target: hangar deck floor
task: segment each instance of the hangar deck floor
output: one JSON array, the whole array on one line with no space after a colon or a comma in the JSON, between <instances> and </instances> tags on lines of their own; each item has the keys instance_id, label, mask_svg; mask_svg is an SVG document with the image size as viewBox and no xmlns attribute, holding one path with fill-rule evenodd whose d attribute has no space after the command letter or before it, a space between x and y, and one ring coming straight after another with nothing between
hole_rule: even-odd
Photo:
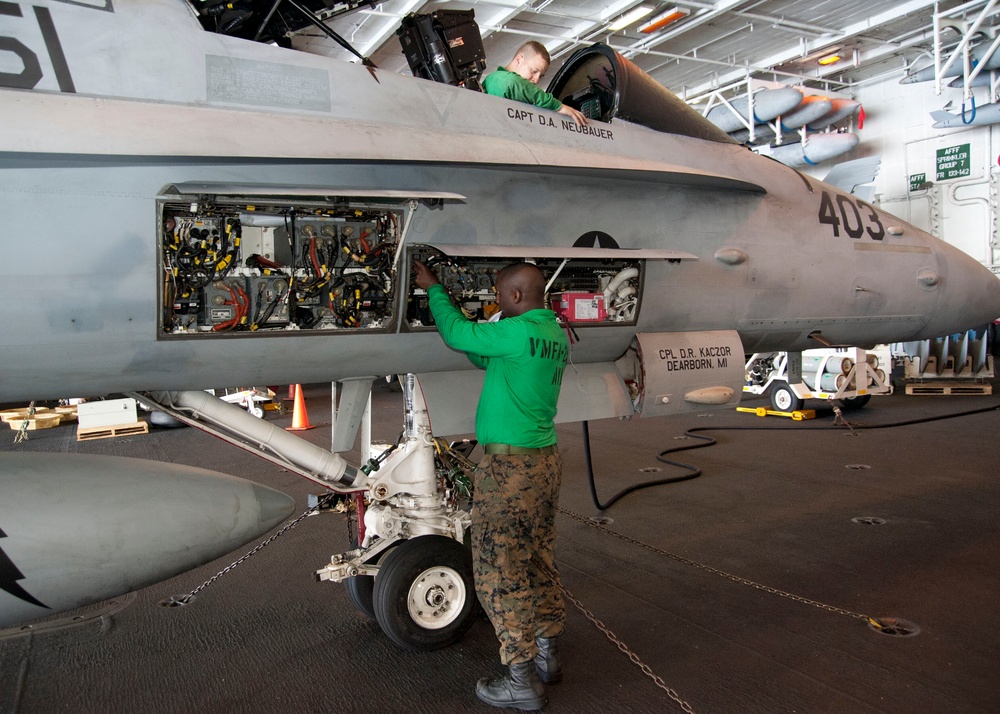
<instances>
[{"instance_id":1,"label":"hangar deck floor","mask_svg":"<svg viewBox=\"0 0 1000 714\"><path fill-rule=\"evenodd\" d=\"M641 480L682 472L657 461L659 451L679 445L687 428L706 428L719 444L673 457L704 469L700 478L632 493L602 514L612 521L602 529L588 520L599 513L589 497L579 424L558 428L565 464L557 556L565 585L696 712L1000 712L1000 484L994 440L1000 421L997 397L906 396L900 391L848 416L857 425L874 426L972 411L979 413L885 429L851 429L835 426L830 412L804 423L726 411L700 416L594 422L591 426L595 471L602 497ZM313 581L313 572L348 546L343 514L324 514L307 520L210 587L187 607L163 608L157 602L189 591L230 562L229 557L139 592L116 612L66 628L0 637L0 714L66 712L486 712L472 690L477 677L500 672L493 633L483 617L451 648L422 654L399 651L350 603L342 586ZM548 712L670 712L682 709L575 609L570 607L564 682L549 688ZM0 448L125 455L192 464L255 480L290 493L304 511L311 483L192 429L153 430L148 435L77 443L73 426L31 433L28 443L15 446L10 429L0 434ZM400 396L381 387L374 392L374 438L393 442L400 429ZM329 443L329 388L315 385L306 392L314 442ZM916 636L896 637L875 632L860 615L903 618L920 626ZM822 607L728 579L714 571L671 558L668 553L831 607ZM885 519L881 526L853 521L867 516Z\"/></svg>"}]
</instances>

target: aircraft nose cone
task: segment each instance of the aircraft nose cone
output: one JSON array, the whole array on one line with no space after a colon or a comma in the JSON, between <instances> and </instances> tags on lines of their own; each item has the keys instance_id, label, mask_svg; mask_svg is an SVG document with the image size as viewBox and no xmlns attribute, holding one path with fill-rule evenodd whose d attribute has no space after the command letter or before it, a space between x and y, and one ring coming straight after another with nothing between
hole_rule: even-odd
<instances>
[{"instance_id":1,"label":"aircraft nose cone","mask_svg":"<svg viewBox=\"0 0 1000 714\"><path fill-rule=\"evenodd\" d=\"M993 319L1000 318L1000 277L991 274L991 279L987 279L986 291L987 293L986 303L988 307L989 314L993 315Z\"/></svg>"},{"instance_id":2,"label":"aircraft nose cone","mask_svg":"<svg viewBox=\"0 0 1000 714\"><path fill-rule=\"evenodd\" d=\"M938 337L981 327L1000 317L1000 279L971 256L952 246L947 246L939 255L939 271L921 271L915 278L925 289L941 291L935 315L923 331L922 338Z\"/></svg>"},{"instance_id":3,"label":"aircraft nose cone","mask_svg":"<svg viewBox=\"0 0 1000 714\"><path fill-rule=\"evenodd\" d=\"M276 490L255 484L252 489L254 497L259 506L259 522L263 530L269 530L290 516L294 509L294 500L287 495Z\"/></svg>"},{"instance_id":4,"label":"aircraft nose cone","mask_svg":"<svg viewBox=\"0 0 1000 714\"><path fill-rule=\"evenodd\" d=\"M968 276L968 280L963 280L961 286L965 294L961 296L964 314L973 322L968 327L979 327L1000 317L1000 278L970 258L976 269L975 274Z\"/></svg>"}]
</instances>

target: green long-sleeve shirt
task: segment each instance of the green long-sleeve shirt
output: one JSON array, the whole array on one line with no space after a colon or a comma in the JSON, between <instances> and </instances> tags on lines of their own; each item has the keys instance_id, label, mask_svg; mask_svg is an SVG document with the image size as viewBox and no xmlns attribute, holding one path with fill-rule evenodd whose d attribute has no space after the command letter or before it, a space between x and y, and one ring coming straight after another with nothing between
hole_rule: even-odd
<instances>
[{"instance_id":1,"label":"green long-sleeve shirt","mask_svg":"<svg viewBox=\"0 0 1000 714\"><path fill-rule=\"evenodd\" d=\"M541 89L536 85L521 76L502 67L498 67L497 70L488 75L483 81L483 89L488 94L506 98L540 107L545 109L558 110L562 107L562 103L551 94Z\"/></svg>"},{"instance_id":2,"label":"green long-sleeve shirt","mask_svg":"<svg viewBox=\"0 0 1000 714\"><path fill-rule=\"evenodd\" d=\"M487 371L476 414L476 436L480 443L499 443L531 448L549 446L557 442L554 420L562 377L568 354L568 340L551 310L542 309L531 310L518 317L505 318L495 323L479 323L467 320L441 285L432 285L428 291L429 306L440 333L446 344L465 353L473 364Z\"/></svg>"}]
</instances>

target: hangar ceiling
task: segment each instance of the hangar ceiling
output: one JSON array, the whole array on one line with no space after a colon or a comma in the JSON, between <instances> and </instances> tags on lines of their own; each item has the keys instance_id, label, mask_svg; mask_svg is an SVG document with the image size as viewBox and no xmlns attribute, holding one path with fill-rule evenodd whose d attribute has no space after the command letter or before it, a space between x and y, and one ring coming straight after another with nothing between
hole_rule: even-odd
<instances>
[{"instance_id":1,"label":"hangar ceiling","mask_svg":"<svg viewBox=\"0 0 1000 714\"><path fill-rule=\"evenodd\" d=\"M610 3L593 0L468 0L460 2L424 2L420 0L387 0L329 20L327 24L383 70L405 73L409 71L394 32L407 13L428 13L440 9L473 9L484 40L489 71L509 60L516 48L526 39L537 39L549 47L555 68L575 49L600 41L612 46L678 95L694 104L712 90L734 88L748 77L819 87L829 92L848 94L862 83L903 76L908 68L920 68L933 63L933 12L955 9L970 22L985 11L982 40L992 39L995 0L970 2L919 0L810 0L614 0ZM304 28L293 40L296 47L353 61L357 59L313 28ZM640 7L649 13L622 29L612 29L618 19ZM677 19L652 32L642 32L643 27L676 10ZM957 46L962 33L947 30L941 34L946 46ZM822 67L819 58L837 55L841 59Z\"/></svg>"}]
</instances>

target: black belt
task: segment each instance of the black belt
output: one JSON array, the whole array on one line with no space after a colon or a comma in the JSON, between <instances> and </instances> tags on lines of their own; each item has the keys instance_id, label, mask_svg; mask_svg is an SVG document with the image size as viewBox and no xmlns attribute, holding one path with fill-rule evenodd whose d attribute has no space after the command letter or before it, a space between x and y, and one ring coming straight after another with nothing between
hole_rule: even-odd
<instances>
[{"instance_id":1,"label":"black belt","mask_svg":"<svg viewBox=\"0 0 1000 714\"><path fill-rule=\"evenodd\" d=\"M484 444L484 450L486 455L554 455L558 453L556 445L552 445L544 447L523 447L506 444L494 443Z\"/></svg>"}]
</instances>

